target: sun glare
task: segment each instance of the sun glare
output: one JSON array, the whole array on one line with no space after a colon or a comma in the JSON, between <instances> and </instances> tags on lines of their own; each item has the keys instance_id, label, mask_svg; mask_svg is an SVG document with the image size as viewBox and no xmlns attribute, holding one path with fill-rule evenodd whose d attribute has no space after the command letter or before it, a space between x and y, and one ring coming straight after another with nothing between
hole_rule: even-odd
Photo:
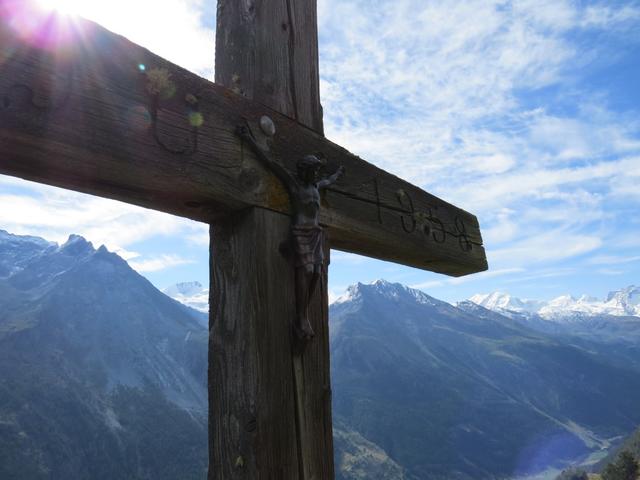
<instances>
[{"instance_id":1,"label":"sun glare","mask_svg":"<svg viewBox=\"0 0 640 480\"><path fill-rule=\"evenodd\" d=\"M83 8L83 5L86 4L86 0L38 0L38 2L44 9L51 10L55 10L62 13L73 15L77 15L81 13Z\"/></svg>"}]
</instances>

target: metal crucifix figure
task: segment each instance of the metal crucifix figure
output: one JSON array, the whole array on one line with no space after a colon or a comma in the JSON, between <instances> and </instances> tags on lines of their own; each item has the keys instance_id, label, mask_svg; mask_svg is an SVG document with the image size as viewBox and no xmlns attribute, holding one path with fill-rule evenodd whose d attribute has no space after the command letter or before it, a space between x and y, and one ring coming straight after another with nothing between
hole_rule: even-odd
<instances>
[{"instance_id":1,"label":"metal crucifix figure","mask_svg":"<svg viewBox=\"0 0 640 480\"><path fill-rule=\"evenodd\" d=\"M310 299L323 273L324 251L324 232L319 224L320 192L335 182L344 172L344 167L340 166L332 175L320 178L319 175L326 162L314 155L307 155L297 161L297 175L293 176L278 163L270 158L264 150L259 146L247 127L239 126L235 132L252 148L259 160L281 180L288 192L292 209L291 236L295 258L296 321L294 323L294 330L298 338L303 341L310 341L315 336L308 317L308 307Z\"/></svg>"}]
</instances>

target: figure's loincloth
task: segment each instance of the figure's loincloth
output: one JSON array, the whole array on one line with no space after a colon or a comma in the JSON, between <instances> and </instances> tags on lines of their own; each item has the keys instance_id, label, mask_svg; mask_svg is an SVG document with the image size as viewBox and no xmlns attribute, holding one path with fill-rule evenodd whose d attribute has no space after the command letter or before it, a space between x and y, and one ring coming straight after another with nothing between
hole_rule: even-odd
<instances>
[{"instance_id":1,"label":"figure's loincloth","mask_svg":"<svg viewBox=\"0 0 640 480\"><path fill-rule=\"evenodd\" d=\"M295 254L295 263L296 267L310 265L314 265L318 266L323 264L324 258L323 244L324 242L324 233L322 228L318 226L297 226L293 225L291 229L292 240Z\"/></svg>"}]
</instances>

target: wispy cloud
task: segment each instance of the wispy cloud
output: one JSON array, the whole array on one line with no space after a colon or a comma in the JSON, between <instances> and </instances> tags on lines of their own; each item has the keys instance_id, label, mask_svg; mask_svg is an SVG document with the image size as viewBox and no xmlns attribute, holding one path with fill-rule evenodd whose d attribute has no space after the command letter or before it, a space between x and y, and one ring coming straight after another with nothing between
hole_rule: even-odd
<instances>
[{"instance_id":1,"label":"wispy cloud","mask_svg":"<svg viewBox=\"0 0 640 480\"><path fill-rule=\"evenodd\" d=\"M640 222L640 107L636 99L620 99L620 88L628 88L617 69L640 49L640 6L635 2L548 0L472 0L464 2L439 2L431 0L319 0L320 62L321 88L327 136L368 160L478 215L492 272L470 277L469 283L499 281L518 285L553 276L570 277L591 266L590 274L610 275L636 266ZM29 198L24 196L24 183L0 177L0 202L13 208L0 210L0 225L20 233L34 233L59 241L71 230L141 263L152 258L135 242L160 236L181 236L193 249L207 249L208 226L130 206L41 187L29 187ZM214 52L213 12L204 0L153 0L101 2L87 0L85 14L170 60L212 79ZM335 252L334 265L360 266L358 275L374 275L373 270L390 268L389 264L369 263L363 258ZM428 281L409 270L408 281L425 288L460 289L458 280L436 278Z\"/></svg>"},{"instance_id":2,"label":"wispy cloud","mask_svg":"<svg viewBox=\"0 0 640 480\"><path fill-rule=\"evenodd\" d=\"M595 265L616 265L629 263L636 262L640 261L640 256L636 255L632 256L603 255L598 255L589 259L587 263Z\"/></svg>"},{"instance_id":3,"label":"wispy cloud","mask_svg":"<svg viewBox=\"0 0 640 480\"><path fill-rule=\"evenodd\" d=\"M602 268L597 270L597 272L603 275L613 276L617 275L621 275L625 273L625 270L613 269Z\"/></svg>"},{"instance_id":4,"label":"wispy cloud","mask_svg":"<svg viewBox=\"0 0 640 480\"><path fill-rule=\"evenodd\" d=\"M530 274L520 275L508 279L503 283L518 283L529 282L533 280L549 279L551 278L564 277L576 274L578 269L571 267L556 267L552 268L547 268L539 269Z\"/></svg>"},{"instance_id":5,"label":"wispy cloud","mask_svg":"<svg viewBox=\"0 0 640 480\"><path fill-rule=\"evenodd\" d=\"M562 229L555 229L548 232L539 234L535 236L517 241L503 248L488 251L489 260L501 265L512 264L529 265L533 263L547 263L556 262L594 251L603 244L602 239L594 235L572 233Z\"/></svg>"},{"instance_id":6,"label":"wispy cloud","mask_svg":"<svg viewBox=\"0 0 640 480\"><path fill-rule=\"evenodd\" d=\"M185 219L124 203L50 187L42 186L6 177L0 177L0 186L23 189L13 192L0 192L0 205L8 205L12 207L0 209L0 227L19 234L35 234L53 241L64 242L71 232L82 235L97 245L105 244L111 251L122 252L125 257L133 258L136 252L129 252L126 247L136 243L143 242L155 236L188 235L198 235L205 226ZM26 189L30 195L22 193Z\"/></svg>"},{"instance_id":7,"label":"wispy cloud","mask_svg":"<svg viewBox=\"0 0 640 480\"><path fill-rule=\"evenodd\" d=\"M462 277L446 278L439 280L434 280L411 285L412 288L419 289L431 289L445 286L458 285L473 282L480 282L487 279L492 278L515 274L520 274L526 270L522 268L517 267L513 268L496 269Z\"/></svg>"},{"instance_id":8,"label":"wispy cloud","mask_svg":"<svg viewBox=\"0 0 640 480\"><path fill-rule=\"evenodd\" d=\"M620 222L621 211L610 206L615 198L631 200L640 208L637 185L640 178L640 124L635 115L610 109L606 90L579 82L581 73L612 61L607 40L622 38L640 26L640 6L602 3L580 4L568 1L475 1L456 3L404 0L369 3L320 0L322 93L328 136L377 164L479 215L492 268L517 268L558 261L592 252L610 241L614 230L606 227Z\"/></svg>"},{"instance_id":9,"label":"wispy cloud","mask_svg":"<svg viewBox=\"0 0 640 480\"><path fill-rule=\"evenodd\" d=\"M189 259L184 258L177 255L169 254L165 254L154 258L150 258L142 260L135 260L127 262L132 268L141 273L155 272L176 266L194 263L194 261Z\"/></svg>"}]
</instances>

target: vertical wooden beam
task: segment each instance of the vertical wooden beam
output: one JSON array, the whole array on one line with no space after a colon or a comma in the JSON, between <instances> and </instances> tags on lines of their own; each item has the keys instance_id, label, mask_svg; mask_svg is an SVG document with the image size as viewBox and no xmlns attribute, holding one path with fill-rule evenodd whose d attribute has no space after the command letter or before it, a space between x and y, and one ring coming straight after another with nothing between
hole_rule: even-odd
<instances>
[{"instance_id":1,"label":"vertical wooden beam","mask_svg":"<svg viewBox=\"0 0 640 480\"><path fill-rule=\"evenodd\" d=\"M325 274L311 302L309 316L316 336L302 353L295 350L291 327L295 314L294 273L293 260L282 247L289 240L289 216L253 207L242 214L219 219L211 228L211 271L209 375L209 426L210 480L234 479L325 480L334 478L329 355L327 273L329 248L327 243ZM218 0L216 59L216 81L293 118L322 134L322 111L319 100L316 0Z\"/></svg>"},{"instance_id":2,"label":"vertical wooden beam","mask_svg":"<svg viewBox=\"0 0 640 480\"><path fill-rule=\"evenodd\" d=\"M330 260L330 251L328 238L325 245L324 279L319 284L311 303L309 312L311 324L316 336L313 342L307 346L303 354L294 354L293 361L299 450L302 454L301 467L304 472L303 479L333 479L334 475L332 426L329 340L328 317L328 268Z\"/></svg>"},{"instance_id":3,"label":"vertical wooden beam","mask_svg":"<svg viewBox=\"0 0 640 480\"><path fill-rule=\"evenodd\" d=\"M216 42L215 81L292 118L318 132L323 134L322 108L320 103L318 57L317 13L316 0L218 0Z\"/></svg>"},{"instance_id":4,"label":"vertical wooden beam","mask_svg":"<svg viewBox=\"0 0 640 480\"><path fill-rule=\"evenodd\" d=\"M295 407L295 390L291 380L290 327L288 319L295 314L295 304L286 300L294 295L293 276L289 263L278 251L283 238L277 233L288 230L288 217L281 215L275 218L270 211L255 208L216 223L211 229L211 304L209 385L210 437L210 479L298 479L299 466L296 438Z\"/></svg>"}]
</instances>

